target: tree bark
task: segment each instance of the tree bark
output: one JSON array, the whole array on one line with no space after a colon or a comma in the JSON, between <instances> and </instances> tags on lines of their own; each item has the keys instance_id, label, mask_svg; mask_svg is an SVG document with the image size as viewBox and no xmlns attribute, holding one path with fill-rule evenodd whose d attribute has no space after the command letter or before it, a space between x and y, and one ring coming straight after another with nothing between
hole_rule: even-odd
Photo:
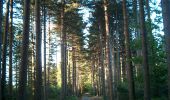
<instances>
[{"instance_id":1,"label":"tree bark","mask_svg":"<svg viewBox=\"0 0 170 100\"><path fill-rule=\"evenodd\" d=\"M101 85L102 83L101 89L101 93L103 96L105 100L106 98L105 85L105 74L104 61L104 56L103 52L104 54L103 47L103 39L102 34L103 36L102 31L103 33L101 20L102 22L101 18L101 16L98 21L99 21L99 26L98 24L99 28L99 33L100 31L99 35L100 33L99 38L99 42L100 48L99 46L100 50L100 54L99 57L100 55L99 60L99 66L101 69L100 68L101 72Z\"/></svg>"},{"instance_id":2,"label":"tree bark","mask_svg":"<svg viewBox=\"0 0 170 100\"><path fill-rule=\"evenodd\" d=\"M22 43L21 60L19 75L19 85L18 96L18 100L27 100L26 94L26 90L27 76L28 55L29 41L29 28L30 12L30 0L24 0L24 19L23 23L24 21L23 32Z\"/></svg>"},{"instance_id":3,"label":"tree bark","mask_svg":"<svg viewBox=\"0 0 170 100\"><path fill-rule=\"evenodd\" d=\"M105 24L106 40L106 58L107 64L109 71L109 97L110 99L108 100L113 100L114 99L113 96L114 98L113 89L113 75L112 71L113 73L112 68L112 56L111 51L113 50L111 50L110 37L109 24L108 9L107 5L108 6L107 0L104 0L104 6L103 4L104 8L104 12Z\"/></svg>"},{"instance_id":4,"label":"tree bark","mask_svg":"<svg viewBox=\"0 0 170 100\"><path fill-rule=\"evenodd\" d=\"M5 27L4 31L6 31L4 33L3 46L2 63L2 79L1 80L2 84L1 82L2 96L2 100L6 100L6 64L7 50L7 40L8 36L9 22L9 18L8 20L9 16L9 6L10 2L11 1L7 0L6 8L5 23Z\"/></svg>"},{"instance_id":5,"label":"tree bark","mask_svg":"<svg viewBox=\"0 0 170 100\"><path fill-rule=\"evenodd\" d=\"M166 47L167 61L168 75L168 93L169 99L167 100L170 100L170 0L161 0L162 11L163 17L164 31L165 35Z\"/></svg>"},{"instance_id":6,"label":"tree bark","mask_svg":"<svg viewBox=\"0 0 170 100\"><path fill-rule=\"evenodd\" d=\"M40 11L40 2L41 4L40 0L35 0L35 17L36 15L35 20L35 24L36 30L35 28L36 34L36 66L35 71L36 69L35 76L36 76L35 79L35 95L34 99L36 100L40 100L44 99L42 97L42 67L41 52L41 44L42 40L41 42L42 36L41 28L40 25L41 27L40 20L40 16L41 18Z\"/></svg>"},{"instance_id":7,"label":"tree bark","mask_svg":"<svg viewBox=\"0 0 170 100\"><path fill-rule=\"evenodd\" d=\"M9 99L12 99L13 95L12 94L12 87L13 89L12 82L12 78L13 80L12 75L12 67L13 69L12 62L12 58L13 60L12 56L13 50L12 51L13 43L13 35L14 37L13 33L13 29L12 31L13 25L12 26L13 22L13 0L10 0L10 23L9 34L10 32L9 37L9 47L10 45L9 50Z\"/></svg>"},{"instance_id":8,"label":"tree bark","mask_svg":"<svg viewBox=\"0 0 170 100\"><path fill-rule=\"evenodd\" d=\"M141 23L140 29L142 40L142 46L143 60L144 75L144 100L151 100L150 93L150 80L149 71L148 58L147 43L147 35L145 23L144 7L144 2L143 0L139 0L140 14L140 25Z\"/></svg>"},{"instance_id":9,"label":"tree bark","mask_svg":"<svg viewBox=\"0 0 170 100\"><path fill-rule=\"evenodd\" d=\"M2 47L2 19L3 15L2 17L3 13L3 0L0 0L0 70L1 68L1 59L2 61L1 57L2 51L1 53ZM2 96L1 93L2 95L1 84L1 69L0 71L0 100L3 99L1 98Z\"/></svg>"},{"instance_id":10,"label":"tree bark","mask_svg":"<svg viewBox=\"0 0 170 100\"><path fill-rule=\"evenodd\" d=\"M46 6L45 2L46 4L45 0L42 2L44 3L43 8L43 14L44 20L43 18L44 23L43 21L44 27L44 31L43 29L44 33L43 31L44 35L44 100L47 100L47 96L46 93L47 89L46 91L47 87L47 84L46 75L47 77L46 73L47 69L46 68L46 14L47 14L46 10Z\"/></svg>"},{"instance_id":11,"label":"tree bark","mask_svg":"<svg viewBox=\"0 0 170 100\"><path fill-rule=\"evenodd\" d=\"M72 82L73 87L72 85L73 89L73 95L76 95L76 58L75 60L76 56L75 47L71 47L73 48L72 51L73 51L72 56L73 67L73 71L72 75L73 73L72 77L73 81L72 80L73 84Z\"/></svg>"},{"instance_id":12,"label":"tree bark","mask_svg":"<svg viewBox=\"0 0 170 100\"><path fill-rule=\"evenodd\" d=\"M126 53L125 51L126 55L126 62L127 70L128 78L127 76L128 80L128 84L129 96L129 100L135 100L135 91L134 84L133 73L133 69L131 60L131 56L130 43L130 38L128 30L128 20L126 8L126 0L123 0L123 14L124 24L124 28L125 42L125 47Z\"/></svg>"},{"instance_id":13,"label":"tree bark","mask_svg":"<svg viewBox=\"0 0 170 100\"><path fill-rule=\"evenodd\" d=\"M61 10L61 27L60 25L61 31L61 71L62 77L61 75L62 79L62 87L61 96L61 100L65 100L67 95L67 75L66 62L67 64L66 59L66 50L67 46L66 41L66 33L64 29L64 15L65 1L63 0L61 2L61 7L62 5Z\"/></svg>"}]
</instances>

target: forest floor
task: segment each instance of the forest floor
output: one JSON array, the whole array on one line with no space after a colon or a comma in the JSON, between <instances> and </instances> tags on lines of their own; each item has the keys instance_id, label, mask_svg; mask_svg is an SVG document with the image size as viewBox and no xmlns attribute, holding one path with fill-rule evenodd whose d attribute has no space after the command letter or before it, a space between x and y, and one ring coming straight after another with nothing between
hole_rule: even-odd
<instances>
[{"instance_id":1,"label":"forest floor","mask_svg":"<svg viewBox=\"0 0 170 100\"><path fill-rule=\"evenodd\" d=\"M80 100L103 100L102 97L94 96L90 96L90 94L89 93L85 93L81 98Z\"/></svg>"}]
</instances>

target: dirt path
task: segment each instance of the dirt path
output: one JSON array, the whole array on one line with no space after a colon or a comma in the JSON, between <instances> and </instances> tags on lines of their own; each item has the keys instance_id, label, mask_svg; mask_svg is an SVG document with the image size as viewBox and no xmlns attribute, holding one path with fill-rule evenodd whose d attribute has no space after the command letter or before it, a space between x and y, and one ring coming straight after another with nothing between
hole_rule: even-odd
<instances>
[{"instance_id":1,"label":"dirt path","mask_svg":"<svg viewBox=\"0 0 170 100\"><path fill-rule=\"evenodd\" d=\"M87 96L83 96L81 100L91 100L90 97Z\"/></svg>"},{"instance_id":2,"label":"dirt path","mask_svg":"<svg viewBox=\"0 0 170 100\"><path fill-rule=\"evenodd\" d=\"M91 96L90 93L85 93L80 100L103 100L102 97L95 96Z\"/></svg>"}]
</instances>

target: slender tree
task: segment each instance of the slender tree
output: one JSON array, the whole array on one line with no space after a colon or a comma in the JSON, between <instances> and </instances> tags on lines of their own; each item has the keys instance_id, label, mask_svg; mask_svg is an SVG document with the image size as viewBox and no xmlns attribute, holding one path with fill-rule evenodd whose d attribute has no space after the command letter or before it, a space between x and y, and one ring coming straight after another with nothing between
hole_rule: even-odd
<instances>
[{"instance_id":1,"label":"slender tree","mask_svg":"<svg viewBox=\"0 0 170 100\"><path fill-rule=\"evenodd\" d=\"M12 75L12 67L13 69L12 63L12 59L13 49L12 51L13 45L13 29L12 31L13 25L13 0L10 0L10 23L9 34L10 32L9 37L9 98L12 99L12 86L13 88L12 83L12 78L13 80Z\"/></svg>"},{"instance_id":2,"label":"slender tree","mask_svg":"<svg viewBox=\"0 0 170 100\"><path fill-rule=\"evenodd\" d=\"M41 27L40 20L40 4L41 4L40 0L35 0L35 24L36 24L35 26L36 30L35 28L36 36L36 60L35 75L35 98L33 99L37 100L41 100L43 99L42 96L42 68L41 53L41 42L42 36L41 29L40 25Z\"/></svg>"},{"instance_id":3,"label":"slender tree","mask_svg":"<svg viewBox=\"0 0 170 100\"><path fill-rule=\"evenodd\" d=\"M129 100L135 100L135 91L134 84L133 73L133 69L131 59L131 55L130 44L130 40L129 36L130 38L128 27L128 20L126 8L126 0L123 0L123 12L124 24L124 28L125 42L126 56L126 64L127 68L128 80L129 96Z\"/></svg>"},{"instance_id":4,"label":"slender tree","mask_svg":"<svg viewBox=\"0 0 170 100\"><path fill-rule=\"evenodd\" d=\"M106 59L109 72L109 95L110 99L108 100L113 100L114 99L113 88L113 78L112 71L113 73L112 68L112 57L111 50L112 52L111 47L110 41L111 43L110 39L110 35L109 24L108 6L107 8L108 4L107 0L104 0L103 7L104 5L104 12L105 24L105 28L106 36L105 34L106 38Z\"/></svg>"},{"instance_id":5,"label":"slender tree","mask_svg":"<svg viewBox=\"0 0 170 100\"><path fill-rule=\"evenodd\" d=\"M141 26L140 30L142 39L142 46L143 60L144 77L144 100L151 100L150 93L150 82L149 71L148 58L147 43L147 33L145 23L144 7L144 2L143 0L139 0L140 14L140 22Z\"/></svg>"},{"instance_id":6,"label":"slender tree","mask_svg":"<svg viewBox=\"0 0 170 100\"><path fill-rule=\"evenodd\" d=\"M2 99L1 96L2 92L1 91L1 56L2 42L2 24L3 10L3 0L0 0L0 100Z\"/></svg>"},{"instance_id":7,"label":"slender tree","mask_svg":"<svg viewBox=\"0 0 170 100\"><path fill-rule=\"evenodd\" d=\"M162 8L163 19L164 29L166 44L166 48L167 60L168 74L168 93L169 99L167 100L170 100L170 0L161 0Z\"/></svg>"},{"instance_id":8,"label":"slender tree","mask_svg":"<svg viewBox=\"0 0 170 100\"><path fill-rule=\"evenodd\" d=\"M28 56L29 40L29 28L30 12L30 0L24 0L24 18L23 23L24 21L23 31L22 42L21 61L19 72L19 81L18 96L18 100L27 100L26 94L26 90L27 76L28 60Z\"/></svg>"},{"instance_id":9,"label":"slender tree","mask_svg":"<svg viewBox=\"0 0 170 100\"><path fill-rule=\"evenodd\" d=\"M65 100L66 98L67 92L66 94L67 89L66 91L67 87L67 76L66 61L66 50L67 46L66 41L66 33L64 29L64 17L65 13L64 12L65 4L65 0L62 0L61 3L61 23L60 27L61 35L61 69L62 77L61 75L62 79L62 89L61 93L62 91L61 96L61 100Z\"/></svg>"},{"instance_id":10,"label":"slender tree","mask_svg":"<svg viewBox=\"0 0 170 100\"><path fill-rule=\"evenodd\" d=\"M72 50L72 61L73 65L72 69L73 67L72 72L73 70L72 75L72 80L73 78L72 83L73 87L72 85L73 93L73 95L76 95L76 52L75 51L76 49L73 45Z\"/></svg>"},{"instance_id":11,"label":"slender tree","mask_svg":"<svg viewBox=\"0 0 170 100\"><path fill-rule=\"evenodd\" d=\"M44 100L47 100L47 94L46 96L47 92L46 94L47 89L46 91L47 87L47 84L46 75L47 77L46 73L47 69L46 68L46 16L47 12L46 7L46 0L44 0L43 3L43 14L44 20L43 18L44 23L43 21L44 27L44 31L43 29L44 33L43 31L44 35Z\"/></svg>"},{"instance_id":12,"label":"slender tree","mask_svg":"<svg viewBox=\"0 0 170 100\"><path fill-rule=\"evenodd\" d=\"M7 50L7 40L8 36L9 22L9 6L10 2L11 1L7 0L6 8L5 23L5 27L4 32L5 30L4 34L3 43L3 48L2 63L2 80L0 81L2 81L1 85L2 95L2 100L6 100L6 64Z\"/></svg>"},{"instance_id":13,"label":"slender tree","mask_svg":"<svg viewBox=\"0 0 170 100\"><path fill-rule=\"evenodd\" d=\"M101 16L98 21L99 21L99 25L98 23L100 33L99 38L99 44L100 48L99 46L100 50L99 64L99 65L101 69L101 93L104 97L105 100L106 98L105 85L105 73L104 60L104 56L103 52L104 54L103 46L104 48L103 43L103 36L102 38L103 33L101 32L103 32L102 27Z\"/></svg>"}]
</instances>

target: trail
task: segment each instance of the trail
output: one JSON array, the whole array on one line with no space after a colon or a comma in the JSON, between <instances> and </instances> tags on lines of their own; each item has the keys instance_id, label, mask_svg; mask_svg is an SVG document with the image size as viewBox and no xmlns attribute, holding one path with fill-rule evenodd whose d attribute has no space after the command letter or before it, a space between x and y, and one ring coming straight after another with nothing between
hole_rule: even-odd
<instances>
[{"instance_id":1,"label":"trail","mask_svg":"<svg viewBox=\"0 0 170 100\"><path fill-rule=\"evenodd\" d=\"M81 100L91 100L90 97L87 96L83 96Z\"/></svg>"},{"instance_id":2,"label":"trail","mask_svg":"<svg viewBox=\"0 0 170 100\"><path fill-rule=\"evenodd\" d=\"M84 94L80 100L102 100L102 97L94 96L91 97L89 94L90 93L85 93L87 94Z\"/></svg>"}]
</instances>

